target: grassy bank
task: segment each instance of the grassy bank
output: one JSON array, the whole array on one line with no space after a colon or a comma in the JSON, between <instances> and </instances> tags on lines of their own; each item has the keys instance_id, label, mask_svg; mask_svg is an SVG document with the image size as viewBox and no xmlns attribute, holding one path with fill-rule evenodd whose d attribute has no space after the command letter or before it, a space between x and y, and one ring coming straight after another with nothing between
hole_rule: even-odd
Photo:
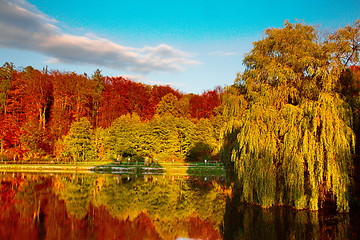
<instances>
[{"instance_id":1,"label":"grassy bank","mask_svg":"<svg viewBox=\"0 0 360 240\"><path fill-rule=\"evenodd\" d=\"M91 173L93 168L97 166L98 165L109 164L112 162L82 162L80 163L25 163L18 163L14 164L4 163L0 164L0 171L5 172L74 172Z\"/></svg>"},{"instance_id":2,"label":"grassy bank","mask_svg":"<svg viewBox=\"0 0 360 240\"><path fill-rule=\"evenodd\" d=\"M22 164L0 164L0 171L7 172L74 172L89 173L93 172L100 173L110 173L119 174L123 173L144 174L158 174L181 175L208 176L225 176L225 171L222 164L216 163L165 163L159 163L145 164L141 162L113 163L115 162L82 162L80 163L48 163L28 164L30 163Z\"/></svg>"}]
</instances>

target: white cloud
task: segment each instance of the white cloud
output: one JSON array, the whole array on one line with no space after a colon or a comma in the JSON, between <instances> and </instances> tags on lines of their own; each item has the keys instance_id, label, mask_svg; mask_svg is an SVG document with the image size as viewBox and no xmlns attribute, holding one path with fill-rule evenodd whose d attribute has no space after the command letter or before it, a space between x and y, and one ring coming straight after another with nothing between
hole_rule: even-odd
<instances>
[{"instance_id":1,"label":"white cloud","mask_svg":"<svg viewBox=\"0 0 360 240\"><path fill-rule=\"evenodd\" d=\"M123 75L122 77L126 79L139 82L143 82L146 81L146 77L143 75Z\"/></svg>"},{"instance_id":2,"label":"white cloud","mask_svg":"<svg viewBox=\"0 0 360 240\"><path fill-rule=\"evenodd\" d=\"M138 48L123 46L106 39L98 37L93 34L76 35L64 33L57 25L56 20L39 11L36 7L24 0L0 0L0 47L7 48L17 48L41 52L50 57L49 63L65 63L88 64L122 70L143 73L147 73L155 71L165 71L165 72L182 70L188 65L199 64L199 62L193 59L193 55L165 44L161 44L157 46L147 46L142 48Z\"/></svg>"},{"instance_id":3,"label":"white cloud","mask_svg":"<svg viewBox=\"0 0 360 240\"><path fill-rule=\"evenodd\" d=\"M215 51L208 54L209 55L219 56L222 57L236 55L239 53L235 52L231 52L219 51Z\"/></svg>"}]
</instances>

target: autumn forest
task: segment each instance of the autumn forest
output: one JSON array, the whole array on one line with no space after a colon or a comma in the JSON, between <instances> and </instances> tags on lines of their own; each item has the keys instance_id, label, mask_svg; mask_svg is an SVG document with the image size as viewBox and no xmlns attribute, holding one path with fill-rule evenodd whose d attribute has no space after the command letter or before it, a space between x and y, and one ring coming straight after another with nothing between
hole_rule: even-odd
<instances>
[{"instance_id":1,"label":"autumn forest","mask_svg":"<svg viewBox=\"0 0 360 240\"><path fill-rule=\"evenodd\" d=\"M221 161L225 164L228 176L232 177L241 202L249 202L263 206L286 205L301 209L319 210L324 205L328 196L335 200L337 211L349 211L351 205L360 199L355 193L359 169L358 163L360 128L360 69L359 60L360 38L360 20L351 25L343 27L330 34L321 33L313 26L285 21L283 28L270 28L265 31L263 39L253 43L253 48L244 58L245 71L238 75L233 85L205 91L201 94L186 94L167 86L148 85L119 77L105 77L98 69L92 75L35 69L30 66L18 70L12 63L5 63L0 69L0 157L2 161L15 162L76 162L106 160L123 161L127 159L138 161L202 161L206 160Z\"/></svg>"},{"instance_id":2,"label":"autumn forest","mask_svg":"<svg viewBox=\"0 0 360 240\"><path fill-rule=\"evenodd\" d=\"M220 98L220 89L205 92L201 95L189 94L184 94L168 86L152 86L136 82L119 77L103 77L99 69L91 76L73 73L42 70L36 70L29 66L21 70L16 70L13 64L5 63L1 69L1 158L5 160L24 161L34 161L49 158L55 158L64 161L85 161L101 159L119 159L125 157L132 157L140 159L146 157L163 159L168 158L199 160L198 158L209 158L216 155L216 150L221 122L219 114Z\"/></svg>"}]
</instances>

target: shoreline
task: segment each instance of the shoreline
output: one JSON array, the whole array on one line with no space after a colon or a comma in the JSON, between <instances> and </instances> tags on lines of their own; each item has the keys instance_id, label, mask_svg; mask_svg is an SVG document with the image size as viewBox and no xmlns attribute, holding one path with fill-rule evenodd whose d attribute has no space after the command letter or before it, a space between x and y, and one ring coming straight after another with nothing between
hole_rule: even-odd
<instances>
[{"instance_id":1,"label":"shoreline","mask_svg":"<svg viewBox=\"0 0 360 240\"><path fill-rule=\"evenodd\" d=\"M62 164L47 163L49 164L0 164L0 172L27 172L60 173L99 173L120 174L125 173L148 174L157 174L180 175L208 175L225 176L225 170L222 164L205 165L201 163L194 163L190 164L186 163L167 163L156 165L129 164L103 163L98 164L94 163Z\"/></svg>"},{"instance_id":2,"label":"shoreline","mask_svg":"<svg viewBox=\"0 0 360 240\"><path fill-rule=\"evenodd\" d=\"M73 172L80 173L92 173L91 169L96 166L92 165L87 166L81 165L73 165L75 164L69 165L64 165L66 164L61 165L57 165L53 164L54 165L46 164L0 164L0 171L3 172L35 172L56 173L60 172L69 173L75 173Z\"/></svg>"}]
</instances>

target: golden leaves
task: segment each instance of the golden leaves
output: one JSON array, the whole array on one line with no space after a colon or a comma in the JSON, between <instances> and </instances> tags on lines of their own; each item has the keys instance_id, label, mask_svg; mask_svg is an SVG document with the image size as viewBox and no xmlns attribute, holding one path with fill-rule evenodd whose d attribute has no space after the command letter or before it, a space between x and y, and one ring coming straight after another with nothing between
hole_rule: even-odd
<instances>
[{"instance_id":1,"label":"golden leaves","mask_svg":"<svg viewBox=\"0 0 360 240\"><path fill-rule=\"evenodd\" d=\"M316 31L313 27L298 23L294 25L286 21L283 29L267 29L266 38L254 43L254 48L243 60L248 69L238 76L236 87L229 88L223 99L225 119L228 119L223 132L224 138L223 153L231 153L230 159L234 164L242 193L241 200L267 206L278 204L285 204L299 208L318 209L326 189L336 196L338 210L349 211L348 188L351 184L349 174L352 167L351 155L354 151L355 139L351 126L352 122L351 110L335 91L342 68L333 58L336 54L330 53L326 43L319 42Z\"/></svg>"}]
</instances>

